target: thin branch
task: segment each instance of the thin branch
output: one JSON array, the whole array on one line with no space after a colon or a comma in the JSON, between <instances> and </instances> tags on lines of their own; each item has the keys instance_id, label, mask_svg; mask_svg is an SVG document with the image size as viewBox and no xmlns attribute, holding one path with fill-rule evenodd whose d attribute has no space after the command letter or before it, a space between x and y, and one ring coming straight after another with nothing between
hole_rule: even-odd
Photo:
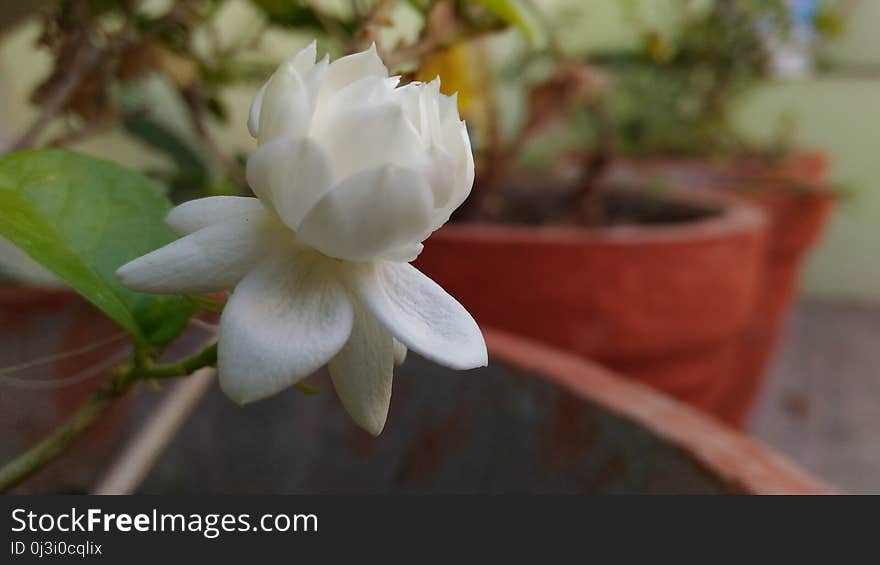
<instances>
[{"instance_id":1,"label":"thin branch","mask_svg":"<svg viewBox=\"0 0 880 565\"><path fill-rule=\"evenodd\" d=\"M191 89L181 92L186 108L197 134L213 157L230 179L240 187L247 187L246 176L240 165L228 156L216 142L210 132L203 116L204 104L201 94Z\"/></svg>"},{"instance_id":2,"label":"thin branch","mask_svg":"<svg viewBox=\"0 0 880 565\"><path fill-rule=\"evenodd\" d=\"M96 377L125 360L133 352L131 347L127 346L104 359L94 364L73 375L62 378L37 379L12 377L7 375L0 375L0 384L22 389L33 390L54 390L75 385Z\"/></svg>"},{"instance_id":3,"label":"thin branch","mask_svg":"<svg viewBox=\"0 0 880 565\"><path fill-rule=\"evenodd\" d=\"M371 44L377 42L380 28L389 26L389 14L392 8L396 6L398 0L378 0L369 15L363 22L355 39L354 50L362 50L366 48Z\"/></svg>"},{"instance_id":4,"label":"thin branch","mask_svg":"<svg viewBox=\"0 0 880 565\"><path fill-rule=\"evenodd\" d=\"M113 386L104 385L73 413L74 414L42 441L8 463L0 469L0 492L4 492L19 484L59 456L90 428L113 404L122 393Z\"/></svg>"},{"instance_id":5,"label":"thin branch","mask_svg":"<svg viewBox=\"0 0 880 565\"><path fill-rule=\"evenodd\" d=\"M118 368L112 377L106 382L62 424L55 429L43 440L0 468L0 492L8 491L44 467L59 456L78 440L115 402L119 398L123 396L138 382L143 380L160 379L190 375L198 369L216 364L217 348L216 344L212 344L196 354L175 363L154 365L135 364L134 366Z\"/></svg>"},{"instance_id":6,"label":"thin branch","mask_svg":"<svg viewBox=\"0 0 880 565\"><path fill-rule=\"evenodd\" d=\"M414 43L397 49L384 58L389 69L394 69L409 61L419 61L431 55L449 48L461 42L465 42L476 38L505 28L505 24L495 21L471 27L459 28L448 34L441 36L430 34Z\"/></svg>"},{"instance_id":7,"label":"thin branch","mask_svg":"<svg viewBox=\"0 0 880 565\"><path fill-rule=\"evenodd\" d=\"M108 337L78 348L73 349L60 353L46 356L36 359L10 366L0 368L0 376L3 376L26 369L51 363L61 360L81 355L92 351L115 342L129 335L124 332L119 332Z\"/></svg>"},{"instance_id":8,"label":"thin branch","mask_svg":"<svg viewBox=\"0 0 880 565\"><path fill-rule=\"evenodd\" d=\"M90 42L86 42L82 52L75 60L61 83L42 108L39 116L19 138L8 147L7 151L15 151L32 147L41 132L59 113L63 109L88 73L96 66L100 59L101 51Z\"/></svg>"},{"instance_id":9,"label":"thin branch","mask_svg":"<svg viewBox=\"0 0 880 565\"><path fill-rule=\"evenodd\" d=\"M173 363L148 366L140 370L136 370L134 378L136 380L164 379L178 377L184 375L188 375L200 368L216 364L217 356L217 345L215 342L192 356Z\"/></svg>"}]
</instances>

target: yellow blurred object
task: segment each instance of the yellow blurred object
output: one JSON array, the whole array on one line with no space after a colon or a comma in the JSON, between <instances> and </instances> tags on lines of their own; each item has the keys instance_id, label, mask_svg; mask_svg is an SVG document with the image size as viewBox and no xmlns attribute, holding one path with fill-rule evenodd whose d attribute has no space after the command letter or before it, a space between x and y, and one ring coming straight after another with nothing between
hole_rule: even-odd
<instances>
[{"instance_id":1,"label":"yellow blurred object","mask_svg":"<svg viewBox=\"0 0 880 565\"><path fill-rule=\"evenodd\" d=\"M168 74L179 88L187 88L193 85L198 79L198 68L195 62L172 51L157 44L154 48L155 55L157 62L157 66Z\"/></svg>"},{"instance_id":2,"label":"yellow blurred object","mask_svg":"<svg viewBox=\"0 0 880 565\"><path fill-rule=\"evenodd\" d=\"M430 57L418 72L417 79L424 82L429 82L439 75L441 79L441 93L448 95L458 92L459 112L466 113L470 108L471 99L474 89L474 79L470 67L469 48L468 44L457 44Z\"/></svg>"},{"instance_id":3,"label":"yellow blurred object","mask_svg":"<svg viewBox=\"0 0 880 565\"><path fill-rule=\"evenodd\" d=\"M646 49L649 55L654 61L662 63L668 61L672 58L673 52L671 47L667 40L656 30L647 31L643 36L643 41Z\"/></svg>"},{"instance_id":4,"label":"yellow blurred object","mask_svg":"<svg viewBox=\"0 0 880 565\"><path fill-rule=\"evenodd\" d=\"M481 132L486 132L490 126L489 122L490 106L493 102L493 92L492 73L486 70L492 68L489 59L489 55L483 42L479 41L472 41L467 43L459 43L428 58L417 73L417 80L428 82L440 75L441 81L441 93L448 95L458 92L458 107L462 118L466 120L471 128Z\"/></svg>"}]
</instances>

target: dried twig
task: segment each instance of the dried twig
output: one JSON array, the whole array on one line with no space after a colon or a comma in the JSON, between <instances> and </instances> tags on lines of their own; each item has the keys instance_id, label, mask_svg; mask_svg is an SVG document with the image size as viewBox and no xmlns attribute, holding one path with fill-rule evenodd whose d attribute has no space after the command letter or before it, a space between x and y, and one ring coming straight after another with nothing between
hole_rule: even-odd
<instances>
[{"instance_id":1,"label":"dried twig","mask_svg":"<svg viewBox=\"0 0 880 565\"><path fill-rule=\"evenodd\" d=\"M380 29L389 25L389 14L393 7L397 4L398 0L378 0L373 9L363 22L354 40L354 45L352 45L352 51L357 51L365 49L371 44L377 42L378 36Z\"/></svg>"},{"instance_id":2,"label":"dried twig","mask_svg":"<svg viewBox=\"0 0 880 565\"><path fill-rule=\"evenodd\" d=\"M62 81L43 106L38 117L22 135L6 149L9 151L15 151L32 147L43 130L59 113L63 109L84 79L97 65L101 58L102 52L91 41L86 41L81 52L74 60L73 64Z\"/></svg>"},{"instance_id":3,"label":"dried twig","mask_svg":"<svg viewBox=\"0 0 880 565\"><path fill-rule=\"evenodd\" d=\"M242 187L247 186L246 176L240 165L226 154L216 142L210 132L204 118L204 101L200 92L192 88L181 92L187 110L197 134L208 150L230 180Z\"/></svg>"}]
</instances>

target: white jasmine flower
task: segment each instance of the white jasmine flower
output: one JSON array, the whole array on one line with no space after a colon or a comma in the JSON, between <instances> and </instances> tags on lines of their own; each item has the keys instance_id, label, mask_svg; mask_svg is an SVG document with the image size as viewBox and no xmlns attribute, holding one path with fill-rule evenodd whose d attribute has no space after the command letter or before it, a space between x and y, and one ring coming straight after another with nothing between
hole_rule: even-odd
<instances>
[{"instance_id":1,"label":"white jasmine flower","mask_svg":"<svg viewBox=\"0 0 880 565\"><path fill-rule=\"evenodd\" d=\"M408 264L422 249L421 242L442 225L469 194L475 170L466 129L458 114L456 99L439 94L439 81L398 86L399 77L390 77L374 48L336 60L315 62L316 48L314 43L280 66L254 98L248 126L259 145L247 164L247 179L258 198L212 197L187 202L172 210L166 221L183 238L120 267L118 277L133 290L156 293L200 293L235 288L221 318L217 364L223 391L241 404L273 395L327 364L340 400L356 422L374 435L384 427L391 395L392 370L410 348L429 359L454 369L468 369L487 364L486 346L478 326L464 308L433 281Z\"/></svg>"}]
</instances>

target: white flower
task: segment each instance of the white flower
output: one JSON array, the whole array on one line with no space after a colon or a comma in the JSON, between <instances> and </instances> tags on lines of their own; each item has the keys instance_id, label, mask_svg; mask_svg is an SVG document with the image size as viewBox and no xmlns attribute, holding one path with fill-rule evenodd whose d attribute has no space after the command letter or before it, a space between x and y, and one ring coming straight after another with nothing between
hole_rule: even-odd
<instances>
[{"instance_id":1,"label":"white flower","mask_svg":"<svg viewBox=\"0 0 880 565\"><path fill-rule=\"evenodd\" d=\"M222 388L230 398L243 403L271 396L327 364L341 403L359 425L375 435L383 429L390 400L393 365L409 349L455 370L486 365L488 355L480 329L464 308L431 280L408 264L422 249L421 242L444 223L470 192L475 169L465 125L459 118L455 98L441 95L438 81L397 86L373 48L329 63L326 58L316 64L314 43L281 65L259 92L252 105L248 127L260 145L248 162L247 177L258 198L212 197L187 202L172 210L166 221L183 238L123 266L117 273L122 282L134 290L156 293L200 293L235 288L222 314L217 361Z\"/></svg>"}]
</instances>

